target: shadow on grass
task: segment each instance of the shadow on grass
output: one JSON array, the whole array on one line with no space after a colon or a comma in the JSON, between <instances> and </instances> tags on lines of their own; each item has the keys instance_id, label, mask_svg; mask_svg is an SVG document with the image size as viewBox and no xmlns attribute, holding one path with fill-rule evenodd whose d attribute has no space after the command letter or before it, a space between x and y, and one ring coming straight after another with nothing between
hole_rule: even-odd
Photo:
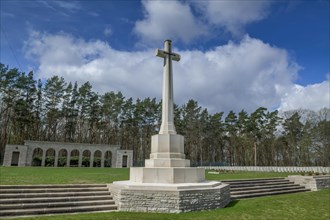
<instances>
[{"instance_id":1,"label":"shadow on grass","mask_svg":"<svg viewBox=\"0 0 330 220\"><path fill-rule=\"evenodd\" d=\"M239 204L239 200L234 200L230 202L226 207L227 208L234 207L238 202Z\"/></svg>"}]
</instances>

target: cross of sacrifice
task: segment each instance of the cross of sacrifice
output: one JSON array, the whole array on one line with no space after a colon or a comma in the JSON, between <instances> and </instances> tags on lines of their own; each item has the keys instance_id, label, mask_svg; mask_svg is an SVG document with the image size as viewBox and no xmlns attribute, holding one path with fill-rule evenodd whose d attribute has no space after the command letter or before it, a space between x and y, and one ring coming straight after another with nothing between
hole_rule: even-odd
<instances>
[{"instance_id":1,"label":"cross of sacrifice","mask_svg":"<svg viewBox=\"0 0 330 220\"><path fill-rule=\"evenodd\" d=\"M176 131L174 123L173 90L173 79L172 60L176 61L180 61L180 55L172 52L171 47L171 40L164 40L164 50L156 49L156 56L164 58L163 79L162 103L162 121L160 130L158 134L176 134Z\"/></svg>"}]
</instances>

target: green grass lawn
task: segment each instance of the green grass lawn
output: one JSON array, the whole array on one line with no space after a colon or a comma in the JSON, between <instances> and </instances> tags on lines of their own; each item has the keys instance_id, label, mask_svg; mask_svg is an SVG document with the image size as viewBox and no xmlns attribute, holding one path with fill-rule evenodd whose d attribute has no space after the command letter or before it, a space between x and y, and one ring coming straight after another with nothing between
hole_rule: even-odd
<instances>
[{"instance_id":1,"label":"green grass lawn","mask_svg":"<svg viewBox=\"0 0 330 220\"><path fill-rule=\"evenodd\" d=\"M228 219L232 220L241 219L287 219L326 220L330 219L330 189L322 190L323 191L282 195L265 197L241 200L232 202L226 208L207 211L175 214L137 213L120 212L62 215L23 218L27 220L35 219L39 220L90 220L95 219L99 220L120 219L155 219L159 220L166 219L213 219ZM62 184L85 183L110 183L114 181L125 180L129 179L129 169L103 168L52 168L30 167L0 167L0 185L39 184ZM206 170L206 179L211 180L240 179L278 177L285 177L294 173L274 173L252 172L239 172L219 174L209 174Z\"/></svg>"},{"instance_id":2,"label":"green grass lawn","mask_svg":"<svg viewBox=\"0 0 330 220\"><path fill-rule=\"evenodd\" d=\"M49 216L26 218L23 219L30 220L34 219L39 220L91 220L95 219L100 220L109 220L113 219L128 220L132 219L137 220L141 219L146 220L181 219L186 220L190 219L199 220L249 220L261 219L280 220L286 219L293 220L330 220L330 189L322 190L323 191L290 194L248 199L231 202L226 208L212 210L208 211L173 214L140 213L117 212L103 213L80 214L64 215Z\"/></svg>"},{"instance_id":3,"label":"green grass lawn","mask_svg":"<svg viewBox=\"0 0 330 220\"><path fill-rule=\"evenodd\" d=\"M37 167L0 167L0 185L20 185L49 184L83 184L106 183L112 183L113 181L126 180L129 178L129 169L104 168L59 168Z\"/></svg>"},{"instance_id":4,"label":"green grass lawn","mask_svg":"<svg viewBox=\"0 0 330 220\"><path fill-rule=\"evenodd\" d=\"M35 184L82 184L105 183L112 183L113 181L128 180L129 178L129 169L123 168L60 168L38 167L0 167L0 185L21 185L28 184L26 185ZM237 171L233 173L209 174L206 170L206 179L209 180L243 179L277 177L286 177L295 174L293 173L258 172Z\"/></svg>"}]
</instances>

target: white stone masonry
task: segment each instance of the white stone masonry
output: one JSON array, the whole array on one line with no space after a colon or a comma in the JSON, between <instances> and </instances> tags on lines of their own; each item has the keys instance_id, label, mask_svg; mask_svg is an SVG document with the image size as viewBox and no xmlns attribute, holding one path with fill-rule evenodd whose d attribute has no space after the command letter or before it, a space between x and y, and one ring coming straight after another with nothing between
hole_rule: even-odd
<instances>
[{"instance_id":1,"label":"white stone masonry","mask_svg":"<svg viewBox=\"0 0 330 220\"><path fill-rule=\"evenodd\" d=\"M172 60L179 61L180 55L172 52L170 39L164 42L164 50L157 50L156 55L164 59L163 79L162 122L159 134L152 136L150 159L145 160L145 167L134 167L130 169L130 180L114 182L110 187L119 210L128 211L151 212L184 212L196 210L201 210L224 207L230 202L230 194L229 185L215 181L205 182L205 168L190 167L190 161L185 159L184 148L184 137L176 133L174 122L173 107L173 81Z\"/></svg>"},{"instance_id":2,"label":"white stone masonry","mask_svg":"<svg viewBox=\"0 0 330 220\"><path fill-rule=\"evenodd\" d=\"M180 59L180 55L172 52L172 45L170 40L166 40L164 43L164 50L156 49L156 56L160 57L164 59L163 78L162 110L162 121L159 134L152 136L151 145L151 150L150 159L145 160L145 167L139 168L131 168L130 180L139 183L194 183L201 182L205 180L204 168L191 168L189 160L185 159L184 148L184 137L177 134L174 123L173 105L173 77L172 60L179 61Z\"/></svg>"}]
</instances>

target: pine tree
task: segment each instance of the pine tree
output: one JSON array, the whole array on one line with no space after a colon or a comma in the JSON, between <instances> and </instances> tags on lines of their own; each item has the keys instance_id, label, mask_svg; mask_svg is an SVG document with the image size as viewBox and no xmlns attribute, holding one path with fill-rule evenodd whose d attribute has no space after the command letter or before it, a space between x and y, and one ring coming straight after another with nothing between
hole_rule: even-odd
<instances>
[{"instance_id":1,"label":"pine tree","mask_svg":"<svg viewBox=\"0 0 330 220\"><path fill-rule=\"evenodd\" d=\"M62 118L61 104L62 104L65 91L66 83L63 77L59 78L58 76L54 76L52 77L46 81L44 89L44 97L43 95L45 105L46 115L45 117L47 130L46 131L46 140L49 141L56 141L60 132L61 131L57 130Z\"/></svg>"},{"instance_id":2,"label":"pine tree","mask_svg":"<svg viewBox=\"0 0 330 220\"><path fill-rule=\"evenodd\" d=\"M236 161L235 160L236 156L235 154L235 150L237 143L237 118L236 114L232 111L230 111L226 117L225 120L225 126L226 134L225 139L227 143L226 146L226 162L230 165L236 165Z\"/></svg>"}]
</instances>

